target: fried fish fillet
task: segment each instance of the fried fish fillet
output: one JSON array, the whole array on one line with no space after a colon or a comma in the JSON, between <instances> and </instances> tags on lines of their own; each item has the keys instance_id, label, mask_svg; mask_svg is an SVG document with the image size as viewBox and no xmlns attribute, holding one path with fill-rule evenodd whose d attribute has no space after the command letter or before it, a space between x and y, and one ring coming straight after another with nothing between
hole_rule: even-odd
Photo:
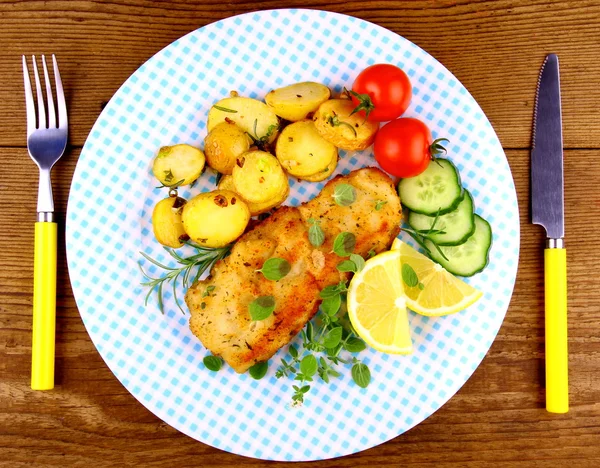
<instances>
[{"instance_id":1,"label":"fried fish fillet","mask_svg":"<svg viewBox=\"0 0 600 468\"><path fill-rule=\"evenodd\" d=\"M348 273L340 273L336 267L342 258L332 252L334 239L340 232L351 232L357 237L354 252L364 257L371 251L378 253L387 249L398 233L402 215L400 201L392 181L386 174L375 168L363 168L355 171L346 176L338 176L329 181L318 196L299 207L282 207L237 240L229 256L215 264L208 278L198 282L187 291L185 299L191 313L190 328L208 350L221 357L237 372L242 373L256 363L268 360L280 348L289 342L317 312L320 303L319 292L326 286L348 279ZM291 266L291 271L279 281L269 281L258 270L271 257L284 258ZM249 304L260 296L274 296L276 309L270 317L259 321L252 321L248 310ZM350 184L355 188L356 199L350 206L340 206L335 203L333 195L337 184ZM311 218L318 221L325 234L325 242L319 247L312 246L307 238Z\"/></svg>"}]
</instances>

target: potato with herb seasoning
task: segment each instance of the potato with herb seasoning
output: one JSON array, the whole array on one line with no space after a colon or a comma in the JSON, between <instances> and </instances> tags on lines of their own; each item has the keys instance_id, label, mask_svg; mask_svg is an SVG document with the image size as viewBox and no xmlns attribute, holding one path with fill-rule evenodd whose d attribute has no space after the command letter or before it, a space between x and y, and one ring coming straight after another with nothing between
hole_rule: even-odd
<instances>
[{"instance_id":1,"label":"potato with herb seasoning","mask_svg":"<svg viewBox=\"0 0 600 468\"><path fill-rule=\"evenodd\" d=\"M238 158L232 173L235 190L238 193L246 200L253 203L262 203L271 202L279 197L289 186L288 178L278 160L272 154L258 150L245 153Z\"/></svg>"},{"instance_id":2,"label":"potato with herb seasoning","mask_svg":"<svg viewBox=\"0 0 600 468\"><path fill-rule=\"evenodd\" d=\"M231 119L227 118L224 122L218 124L209 132L204 142L204 151L208 165L215 170L221 173L230 175L236 163L237 158L242 154L248 151L252 143L252 141L246 132L234 123Z\"/></svg>"},{"instance_id":3,"label":"potato with herb seasoning","mask_svg":"<svg viewBox=\"0 0 600 468\"><path fill-rule=\"evenodd\" d=\"M263 203L255 203L245 200L244 200L248 206L251 216L255 216L267 212L276 207L280 206L287 198L289 194L289 185L286 184L280 193L276 195L273 199ZM236 192L232 176L228 175L224 175L219 182L218 188L224 190L230 190Z\"/></svg>"},{"instance_id":4,"label":"potato with herb seasoning","mask_svg":"<svg viewBox=\"0 0 600 468\"><path fill-rule=\"evenodd\" d=\"M182 241L188 238L183 226L182 217L182 213L186 200L177 196L166 198L160 201L155 205L152 216L152 224L155 237L159 243L167 247L178 248L184 245Z\"/></svg>"},{"instance_id":5,"label":"potato with herb seasoning","mask_svg":"<svg viewBox=\"0 0 600 468\"><path fill-rule=\"evenodd\" d=\"M332 160L328 166L321 171L315 174L310 176L305 176L301 179L311 182L317 182L322 181L328 178L332 175L336 168L338 163L338 157L336 153L336 157Z\"/></svg>"},{"instance_id":6,"label":"potato with herb seasoning","mask_svg":"<svg viewBox=\"0 0 600 468\"><path fill-rule=\"evenodd\" d=\"M272 143L275 139L279 130L279 117L263 102L255 99L244 97L237 96L226 98L220 100L211 107L208 114L207 129L210 132L218 125L228 119L232 121L251 136L257 140L262 140L268 143Z\"/></svg>"},{"instance_id":7,"label":"potato with herb seasoning","mask_svg":"<svg viewBox=\"0 0 600 468\"><path fill-rule=\"evenodd\" d=\"M164 146L160 148L158 153L154 160L152 169L155 176L163 185L169 187L190 185L193 182L201 175L205 165L205 155L200 149L186 144L178 144L170 146Z\"/></svg>"},{"instance_id":8,"label":"potato with herb seasoning","mask_svg":"<svg viewBox=\"0 0 600 468\"><path fill-rule=\"evenodd\" d=\"M316 129L314 123L310 120L303 120L286 126L277 141L275 153L282 166L289 174L302 179L308 176L314 176L321 173L331 165L332 161L337 161L338 152L336 147L322 137Z\"/></svg>"},{"instance_id":9,"label":"potato with herb seasoning","mask_svg":"<svg viewBox=\"0 0 600 468\"><path fill-rule=\"evenodd\" d=\"M237 193L227 190L216 190L209 192L201 193L190 200L184 205L182 216L183 226L188 236L195 242L202 246L215 248L222 247L232 242L242 235L245 230L250 218L250 213L247 205Z\"/></svg>"},{"instance_id":10,"label":"potato with herb seasoning","mask_svg":"<svg viewBox=\"0 0 600 468\"><path fill-rule=\"evenodd\" d=\"M379 123L366 120L364 113L360 112L352 114L352 112L356 106L351 100L345 99L331 99L320 105L313 117L316 129L324 139L330 142L340 149L351 151L364 150L372 144L379 127Z\"/></svg>"},{"instance_id":11,"label":"potato with herb seasoning","mask_svg":"<svg viewBox=\"0 0 600 468\"><path fill-rule=\"evenodd\" d=\"M300 82L270 91L265 97L266 104L281 118L294 122L302 120L306 118L308 114L313 112L325 101L330 98L331 93L329 89L322 84L313 82Z\"/></svg>"}]
</instances>

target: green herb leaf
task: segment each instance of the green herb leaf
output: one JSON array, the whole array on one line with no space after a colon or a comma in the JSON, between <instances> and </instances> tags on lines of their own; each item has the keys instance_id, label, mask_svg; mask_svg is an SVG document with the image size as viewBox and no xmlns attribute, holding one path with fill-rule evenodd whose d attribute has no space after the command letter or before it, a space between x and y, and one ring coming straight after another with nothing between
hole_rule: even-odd
<instances>
[{"instance_id":1,"label":"green herb leaf","mask_svg":"<svg viewBox=\"0 0 600 468\"><path fill-rule=\"evenodd\" d=\"M337 270L341 272L356 272L357 270L356 264L353 261L349 260L343 260L336 266Z\"/></svg>"},{"instance_id":2,"label":"green herb leaf","mask_svg":"<svg viewBox=\"0 0 600 468\"><path fill-rule=\"evenodd\" d=\"M320 221L316 220L313 218L309 218L308 221L310 224L308 235L309 241L313 246L318 247L322 245L325 239L325 235L320 225Z\"/></svg>"},{"instance_id":3,"label":"green herb leaf","mask_svg":"<svg viewBox=\"0 0 600 468\"><path fill-rule=\"evenodd\" d=\"M322 300L321 309L323 313L330 317L335 316L339 310L341 306L341 297L339 293L335 295Z\"/></svg>"},{"instance_id":4,"label":"green herb leaf","mask_svg":"<svg viewBox=\"0 0 600 468\"><path fill-rule=\"evenodd\" d=\"M281 258L273 257L265 261L261 269L256 271L261 272L268 280L277 281L281 279L287 275L290 271L291 267L290 263L286 260Z\"/></svg>"},{"instance_id":5,"label":"green herb leaf","mask_svg":"<svg viewBox=\"0 0 600 468\"><path fill-rule=\"evenodd\" d=\"M346 285L343 281L339 283L334 285L328 285L320 292L320 296L323 300L334 296L338 296L342 293L347 291Z\"/></svg>"},{"instance_id":6,"label":"green herb leaf","mask_svg":"<svg viewBox=\"0 0 600 468\"><path fill-rule=\"evenodd\" d=\"M375 253L374 249L370 249L368 253L367 254L367 259L374 257L376 255L376 251Z\"/></svg>"},{"instance_id":7,"label":"green herb leaf","mask_svg":"<svg viewBox=\"0 0 600 468\"><path fill-rule=\"evenodd\" d=\"M250 376L256 380L260 380L261 379L266 375L268 368L268 361L263 361L265 362L259 362L255 364L249 368L249 372Z\"/></svg>"},{"instance_id":8,"label":"green herb leaf","mask_svg":"<svg viewBox=\"0 0 600 468\"><path fill-rule=\"evenodd\" d=\"M202 295L203 298L206 297L210 296L213 291L215 290L215 286L213 285L209 285L206 289Z\"/></svg>"},{"instance_id":9,"label":"green herb leaf","mask_svg":"<svg viewBox=\"0 0 600 468\"><path fill-rule=\"evenodd\" d=\"M249 311L251 318L251 320L256 321L263 320L267 318L272 314L275 309L275 300L273 296L260 296L249 304Z\"/></svg>"},{"instance_id":10,"label":"green herb leaf","mask_svg":"<svg viewBox=\"0 0 600 468\"><path fill-rule=\"evenodd\" d=\"M375 205L375 209L376 211L380 211L383 207L384 206L388 203L388 201L380 200L376 200Z\"/></svg>"},{"instance_id":11,"label":"green herb leaf","mask_svg":"<svg viewBox=\"0 0 600 468\"><path fill-rule=\"evenodd\" d=\"M419 282L418 276L410 264L404 263L401 270L403 282L409 287L414 287L418 286Z\"/></svg>"},{"instance_id":12,"label":"green herb leaf","mask_svg":"<svg viewBox=\"0 0 600 468\"><path fill-rule=\"evenodd\" d=\"M318 364L317 360L315 356L310 354L304 357L300 363L300 370L304 376L308 377L312 377L316 373L318 368Z\"/></svg>"},{"instance_id":13,"label":"green herb leaf","mask_svg":"<svg viewBox=\"0 0 600 468\"><path fill-rule=\"evenodd\" d=\"M348 184L339 184L335 187L333 196L335 203L339 205L345 207L351 205L356 199L356 190L352 185Z\"/></svg>"},{"instance_id":14,"label":"green herb leaf","mask_svg":"<svg viewBox=\"0 0 600 468\"><path fill-rule=\"evenodd\" d=\"M337 327L328 331L325 335L323 339L323 343L324 347L329 349L334 348L340 343L342 336L342 331L343 331L342 327Z\"/></svg>"},{"instance_id":15,"label":"green herb leaf","mask_svg":"<svg viewBox=\"0 0 600 468\"><path fill-rule=\"evenodd\" d=\"M293 345L290 345L289 349L289 353L294 359L298 357L298 352L297 348Z\"/></svg>"},{"instance_id":16,"label":"green herb leaf","mask_svg":"<svg viewBox=\"0 0 600 468\"><path fill-rule=\"evenodd\" d=\"M425 287L423 283L420 282L418 285L418 287L420 290L424 290Z\"/></svg>"},{"instance_id":17,"label":"green herb leaf","mask_svg":"<svg viewBox=\"0 0 600 468\"><path fill-rule=\"evenodd\" d=\"M236 113L239 111L231 109L216 105L213 105L214 108L223 112L232 113Z\"/></svg>"},{"instance_id":18,"label":"green herb leaf","mask_svg":"<svg viewBox=\"0 0 600 468\"><path fill-rule=\"evenodd\" d=\"M357 353L362 351L366 349L366 345L364 341L362 339L355 337L351 337L347 339L343 345L344 349L352 353Z\"/></svg>"},{"instance_id":19,"label":"green herb leaf","mask_svg":"<svg viewBox=\"0 0 600 468\"><path fill-rule=\"evenodd\" d=\"M365 265L365 261L362 256L354 253L350 255L350 259L356 266L356 271L359 272L363 269Z\"/></svg>"},{"instance_id":20,"label":"green herb leaf","mask_svg":"<svg viewBox=\"0 0 600 468\"><path fill-rule=\"evenodd\" d=\"M204 365L210 370L216 372L220 370L222 366L223 362L222 359L213 355L209 355L205 357L204 356L203 361Z\"/></svg>"},{"instance_id":21,"label":"green herb leaf","mask_svg":"<svg viewBox=\"0 0 600 468\"><path fill-rule=\"evenodd\" d=\"M335 239L333 245L333 252L339 256L344 257L349 256L353 251L355 247L356 243L356 238L354 234L349 232L341 232Z\"/></svg>"},{"instance_id":22,"label":"green herb leaf","mask_svg":"<svg viewBox=\"0 0 600 468\"><path fill-rule=\"evenodd\" d=\"M371 374L368 366L363 363L357 362L352 366L351 373L352 377L354 381L358 386L362 388L366 388L369 384L371 380Z\"/></svg>"}]
</instances>

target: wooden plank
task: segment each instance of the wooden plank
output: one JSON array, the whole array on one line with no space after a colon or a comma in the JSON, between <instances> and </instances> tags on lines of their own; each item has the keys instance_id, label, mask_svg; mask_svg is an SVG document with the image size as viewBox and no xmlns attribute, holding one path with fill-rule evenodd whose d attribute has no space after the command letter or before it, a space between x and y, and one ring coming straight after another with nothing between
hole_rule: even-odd
<instances>
[{"instance_id":1,"label":"wooden plank","mask_svg":"<svg viewBox=\"0 0 600 468\"><path fill-rule=\"evenodd\" d=\"M529 198L528 151L512 150L506 152L512 169L520 205L521 235L521 254L516 288L505 321L487 357L462 389L446 405L421 424L396 439L356 455L308 466L335 467L375 466L436 467L448 468L471 467L559 466L594 467L600 459L600 323L597 316L600 309L600 269L595 255L596 235L600 228L600 199L596 187L600 165L600 150L566 151L565 158L566 229L569 264L569 318L571 411L565 415L550 415L544 409L543 368L543 290L542 253L544 237L541 227L529 225L527 208ZM36 193L29 188L37 176L24 148L0 148L0 166L5 176L0 179L0 225L5 233L0 240L0 351L0 458L11 466L186 466L273 466L278 464L243 458L208 447L177 432L151 414L124 389L104 363L90 339L78 313L69 284L64 247L59 252L57 351L57 388L49 393L29 391L33 232ZM54 170L54 185L58 213L65 213L68 189L80 150L69 150Z\"/></svg>"},{"instance_id":2,"label":"wooden plank","mask_svg":"<svg viewBox=\"0 0 600 468\"><path fill-rule=\"evenodd\" d=\"M596 57L600 42L600 3L594 0L572 1L518 1L514 0L484 1L408 1L380 2L372 0L357 2L329 3L316 0L303 0L293 5L336 11L353 15L376 23L406 37L429 52L454 73L472 93L492 122L504 146L510 148L530 147L532 109L539 67L546 53L557 52L561 60L565 146L569 148L600 148L600 120L598 116L600 62ZM179 37L203 25L236 14L258 9L281 8L282 3L270 0L250 5L241 0L226 2L189 2L183 1L157 2L137 0L112 2L79 1L17 1L0 3L0 16L3 26L0 30L0 67L3 71L3 85L0 90L3 111L0 115L0 146L25 146L25 120L20 59L21 54L54 53L58 55L69 102L71 144L81 146L103 107L117 89L144 61Z\"/></svg>"}]
</instances>

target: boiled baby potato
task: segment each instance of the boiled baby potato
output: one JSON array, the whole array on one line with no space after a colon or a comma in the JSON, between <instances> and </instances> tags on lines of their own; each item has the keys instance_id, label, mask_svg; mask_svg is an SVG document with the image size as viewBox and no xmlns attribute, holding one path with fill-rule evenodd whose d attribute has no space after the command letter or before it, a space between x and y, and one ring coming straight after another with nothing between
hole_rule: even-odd
<instances>
[{"instance_id":1,"label":"boiled baby potato","mask_svg":"<svg viewBox=\"0 0 600 468\"><path fill-rule=\"evenodd\" d=\"M229 119L242 129L253 137L258 140L262 139L272 143L275 139L279 130L279 120L276 114L264 103L255 99L236 96L222 99L212 106L208 113L207 130L210 132L219 124Z\"/></svg>"},{"instance_id":2,"label":"boiled baby potato","mask_svg":"<svg viewBox=\"0 0 600 468\"><path fill-rule=\"evenodd\" d=\"M156 178L165 186L183 186L188 185L195 181L201 174L205 165L205 154L199 149L186 144L177 144L172 146L167 146L161 147L154 161L152 170Z\"/></svg>"},{"instance_id":3,"label":"boiled baby potato","mask_svg":"<svg viewBox=\"0 0 600 468\"><path fill-rule=\"evenodd\" d=\"M287 125L276 142L276 157L287 172L293 176L300 177L315 175L322 172L327 168L334 159L337 160L338 149L331 143L323 138L316 129L314 123L310 120L304 120Z\"/></svg>"},{"instance_id":4,"label":"boiled baby potato","mask_svg":"<svg viewBox=\"0 0 600 468\"><path fill-rule=\"evenodd\" d=\"M245 200L255 203L273 202L286 188L289 185L287 177L278 160L272 154L258 150L245 153L238 158L232 173L234 186L236 190Z\"/></svg>"},{"instance_id":5,"label":"boiled baby potato","mask_svg":"<svg viewBox=\"0 0 600 468\"><path fill-rule=\"evenodd\" d=\"M182 221L182 213L186 200L180 197L175 196L166 198L160 201L155 205L152 216L152 222L154 234L158 242L167 247L178 248L183 245L182 239L188 239Z\"/></svg>"},{"instance_id":6,"label":"boiled baby potato","mask_svg":"<svg viewBox=\"0 0 600 468\"><path fill-rule=\"evenodd\" d=\"M199 194L187 202L183 208L182 219L185 231L191 239L202 246L215 248L222 247L232 242L244 233L250 218L249 208L237 193L227 190L216 190Z\"/></svg>"},{"instance_id":7,"label":"boiled baby potato","mask_svg":"<svg viewBox=\"0 0 600 468\"><path fill-rule=\"evenodd\" d=\"M313 175L301 177L301 179L311 182L318 182L324 180L328 178L332 175L336 168L338 163L338 159L337 154L336 156L325 169L320 172Z\"/></svg>"},{"instance_id":8,"label":"boiled baby potato","mask_svg":"<svg viewBox=\"0 0 600 468\"><path fill-rule=\"evenodd\" d=\"M289 185L286 184L282 189L281 193L271 200L263 203L255 203L244 200L248 206L251 216L255 216L267 212L283 203L287 198L289 194ZM229 175L224 175L219 182L218 188L224 190L229 190L236 192L233 181L233 177Z\"/></svg>"},{"instance_id":9,"label":"boiled baby potato","mask_svg":"<svg viewBox=\"0 0 600 468\"><path fill-rule=\"evenodd\" d=\"M238 157L249 150L252 141L245 131L238 127L232 120L228 119L214 127L205 138L204 151L208 165L217 171L223 174L231 174L234 166Z\"/></svg>"},{"instance_id":10,"label":"boiled baby potato","mask_svg":"<svg viewBox=\"0 0 600 468\"><path fill-rule=\"evenodd\" d=\"M313 119L316 128L323 138L335 145L338 148L350 151L361 150L365 149L372 144L379 127L379 123L367 121L362 113L351 114L356 106L351 100L345 99L332 99L322 103L315 113Z\"/></svg>"},{"instance_id":11,"label":"boiled baby potato","mask_svg":"<svg viewBox=\"0 0 600 468\"><path fill-rule=\"evenodd\" d=\"M305 119L309 113L314 112L322 103L330 98L330 89L320 83L310 82L301 82L270 91L265 97L265 102L279 117L293 122Z\"/></svg>"}]
</instances>

